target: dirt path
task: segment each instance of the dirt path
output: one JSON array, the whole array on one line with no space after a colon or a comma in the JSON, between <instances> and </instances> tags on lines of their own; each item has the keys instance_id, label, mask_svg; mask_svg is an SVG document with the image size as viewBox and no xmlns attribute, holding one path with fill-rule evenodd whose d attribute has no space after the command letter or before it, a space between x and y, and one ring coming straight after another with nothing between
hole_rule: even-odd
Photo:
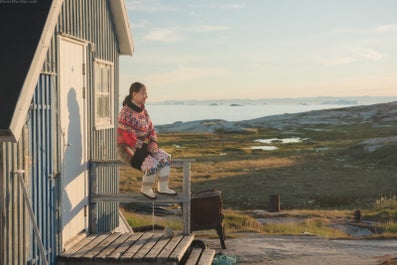
<instances>
[{"instance_id":1,"label":"dirt path","mask_svg":"<svg viewBox=\"0 0 397 265\"><path fill-rule=\"evenodd\" d=\"M301 264L308 265L344 265L371 265L380 264L380 260L389 257L397 257L397 240L331 240L324 238L312 236L267 236L253 233L234 234L235 238L226 239L227 250L220 249L219 239L200 238L211 248L228 256L233 256L237 258L237 264L297 265Z\"/></svg>"}]
</instances>

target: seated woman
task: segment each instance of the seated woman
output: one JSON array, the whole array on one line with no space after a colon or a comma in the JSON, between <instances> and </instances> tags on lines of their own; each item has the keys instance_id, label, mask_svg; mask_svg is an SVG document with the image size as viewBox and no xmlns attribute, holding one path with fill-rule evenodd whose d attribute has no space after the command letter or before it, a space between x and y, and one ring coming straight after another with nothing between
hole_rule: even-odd
<instances>
[{"instance_id":1,"label":"seated woman","mask_svg":"<svg viewBox=\"0 0 397 265\"><path fill-rule=\"evenodd\" d=\"M127 160L131 166L142 171L143 175L141 191L142 194L152 199L156 199L156 194L153 192L152 187L158 175L158 193L162 194L175 195L175 191L168 187L171 162L171 155L158 147L157 136L152 122L144 105L147 98L148 98L146 88L142 83L136 82L130 86L129 94L123 102L123 107L118 116L117 142L118 146L118 150L122 160Z\"/></svg>"}]
</instances>

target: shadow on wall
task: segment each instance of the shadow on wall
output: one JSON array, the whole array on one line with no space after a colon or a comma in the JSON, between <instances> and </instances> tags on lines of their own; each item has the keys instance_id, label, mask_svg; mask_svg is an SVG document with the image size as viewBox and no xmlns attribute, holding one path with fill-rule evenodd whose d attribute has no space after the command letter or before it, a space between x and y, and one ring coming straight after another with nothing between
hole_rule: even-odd
<instances>
[{"instance_id":1,"label":"shadow on wall","mask_svg":"<svg viewBox=\"0 0 397 265\"><path fill-rule=\"evenodd\" d=\"M79 105L77 100L76 89L70 88L68 94L67 100L68 118L67 135L64 135L64 141L63 145L64 151L63 164L62 164L64 175L62 179L64 189L62 198L63 226L67 225L77 214L83 210L87 202L83 199L77 202L75 198L82 198L81 193L84 193L86 198L87 183L84 179L84 187L76 186L75 182L80 175L87 171L88 166L86 161L82 161L83 155L82 141L81 114Z\"/></svg>"}]
</instances>

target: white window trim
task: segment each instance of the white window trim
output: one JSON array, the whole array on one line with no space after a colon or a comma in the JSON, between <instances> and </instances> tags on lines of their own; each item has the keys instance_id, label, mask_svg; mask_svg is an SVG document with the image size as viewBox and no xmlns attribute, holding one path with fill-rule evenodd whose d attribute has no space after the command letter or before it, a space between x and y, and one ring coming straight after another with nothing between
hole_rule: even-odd
<instances>
[{"instance_id":1,"label":"white window trim","mask_svg":"<svg viewBox=\"0 0 397 265\"><path fill-rule=\"evenodd\" d=\"M93 99L94 107L94 126L96 130L98 130L114 128L115 121L113 120L115 119L114 114L114 98L115 100L114 91L114 63L112 62L96 58L95 60L94 58L94 70L93 68L94 78L93 82L94 90L94 101ZM99 64L104 64L109 65L111 69L110 94L110 98L111 103L110 108L110 123L108 122L98 121L97 118L97 101L96 74L96 66L97 62Z\"/></svg>"}]
</instances>

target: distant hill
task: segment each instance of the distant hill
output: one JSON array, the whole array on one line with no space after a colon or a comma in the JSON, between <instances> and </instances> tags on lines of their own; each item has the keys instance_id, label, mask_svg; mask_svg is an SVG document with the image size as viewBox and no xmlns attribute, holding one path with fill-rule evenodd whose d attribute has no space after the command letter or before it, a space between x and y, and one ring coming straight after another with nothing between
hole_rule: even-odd
<instances>
[{"instance_id":1,"label":"distant hill","mask_svg":"<svg viewBox=\"0 0 397 265\"><path fill-rule=\"evenodd\" d=\"M291 98L270 98L248 99L221 99L199 100L170 100L159 102L149 102L149 104L158 105L210 105L214 106L219 105L233 105L231 104L243 105L284 104L291 104L316 105L325 104L348 105L363 105L376 104L380 103L387 102L397 101L397 96L393 97L380 96L376 97L372 96L346 97L337 97L323 96L321 97L313 97Z\"/></svg>"},{"instance_id":2,"label":"distant hill","mask_svg":"<svg viewBox=\"0 0 397 265\"><path fill-rule=\"evenodd\" d=\"M350 125L356 123L373 123L380 126L384 123L389 123L397 120L397 100L396 102L338 108L334 109L318 110L291 114L287 114L268 116L260 118L242 121L230 122L223 120L206 120L186 122L178 122L166 125L160 125L155 128L160 132L213 132L217 131L236 132L242 132L251 130L257 128L269 128L282 130L295 128L299 127L321 125Z\"/></svg>"},{"instance_id":3,"label":"distant hill","mask_svg":"<svg viewBox=\"0 0 397 265\"><path fill-rule=\"evenodd\" d=\"M321 103L321 104L330 105L357 105L358 103L358 101L356 100L348 100L339 99L335 100L328 100Z\"/></svg>"}]
</instances>

